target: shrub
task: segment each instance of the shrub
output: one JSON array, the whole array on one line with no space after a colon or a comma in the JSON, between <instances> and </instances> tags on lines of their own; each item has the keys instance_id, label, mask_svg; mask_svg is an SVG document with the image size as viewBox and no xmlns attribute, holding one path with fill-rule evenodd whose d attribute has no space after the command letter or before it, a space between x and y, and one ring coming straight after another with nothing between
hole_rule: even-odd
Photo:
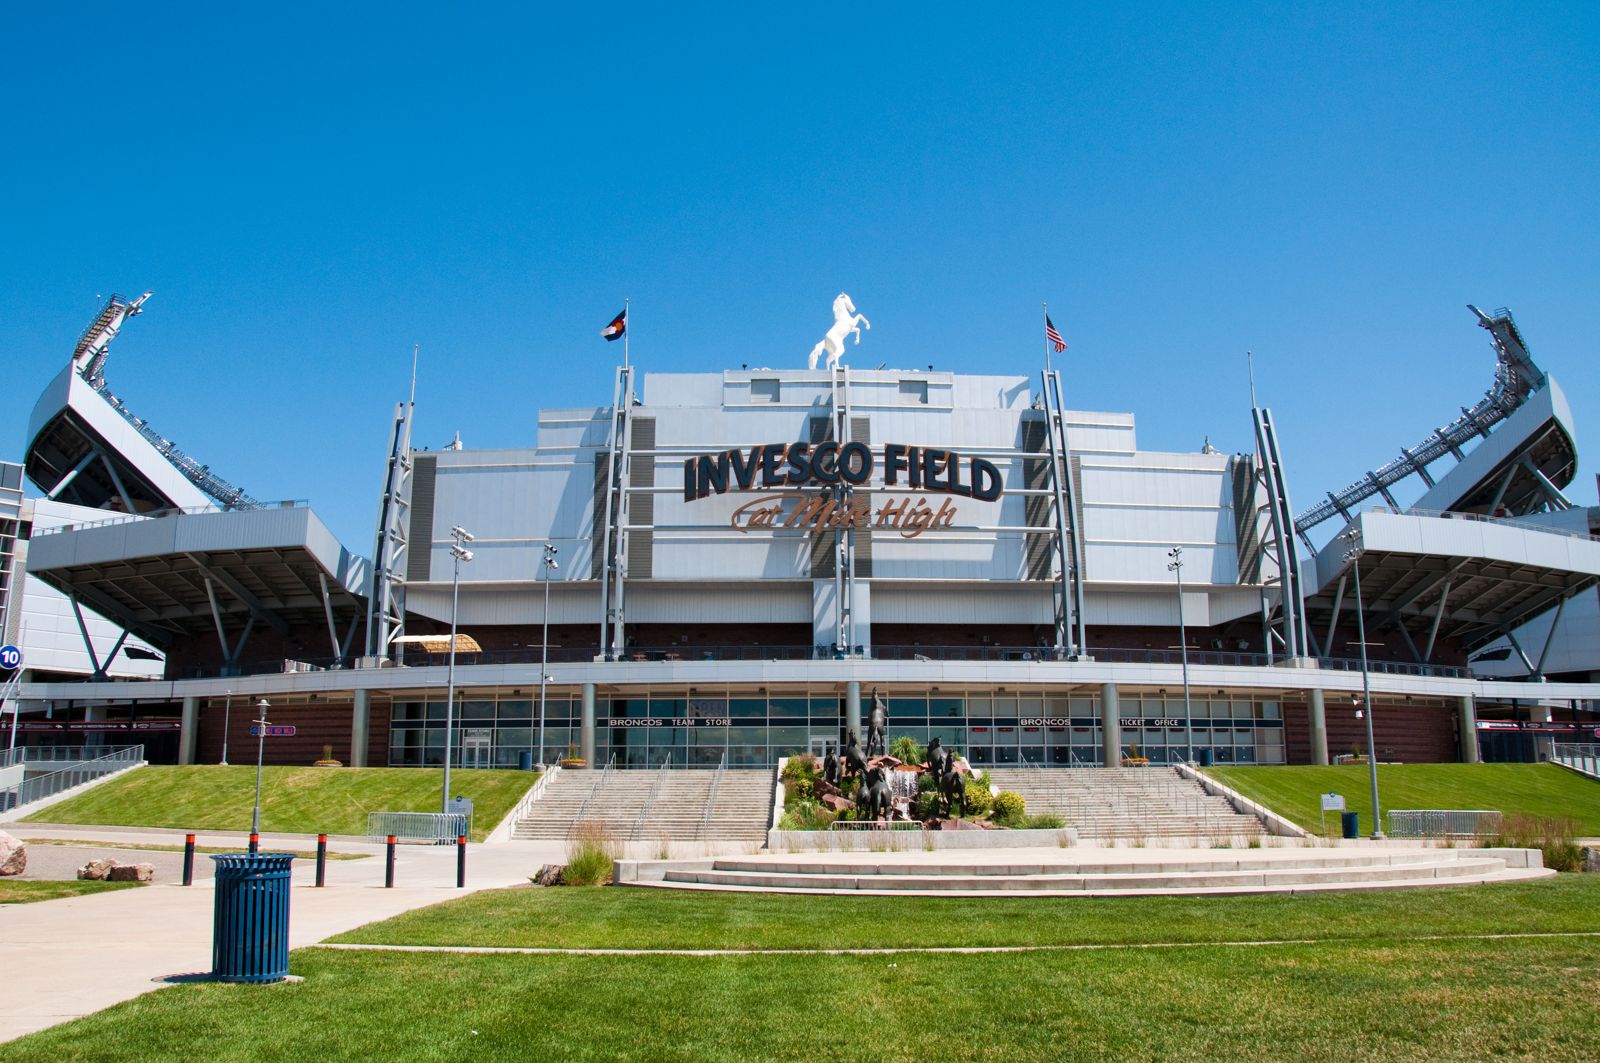
<instances>
[{"instance_id":1,"label":"shrub","mask_svg":"<svg viewBox=\"0 0 1600 1063\"><path fill-rule=\"evenodd\" d=\"M617 847L608 829L602 823L587 821L576 826L565 869L562 874L562 883L566 885L583 886L606 885L612 880Z\"/></svg>"},{"instance_id":2,"label":"shrub","mask_svg":"<svg viewBox=\"0 0 1600 1063\"><path fill-rule=\"evenodd\" d=\"M820 769L815 759L808 754L793 754L787 760L780 778L786 781L792 780L799 781L813 781L820 777Z\"/></svg>"},{"instance_id":3,"label":"shrub","mask_svg":"<svg viewBox=\"0 0 1600 1063\"><path fill-rule=\"evenodd\" d=\"M915 818L922 820L937 818L940 814L940 804L938 794L931 790L921 791L917 796L914 808Z\"/></svg>"},{"instance_id":4,"label":"shrub","mask_svg":"<svg viewBox=\"0 0 1600 1063\"><path fill-rule=\"evenodd\" d=\"M972 817L979 816L989 811L993 805L994 798L986 784L970 778L965 782L965 801L967 816Z\"/></svg>"},{"instance_id":5,"label":"shrub","mask_svg":"<svg viewBox=\"0 0 1600 1063\"><path fill-rule=\"evenodd\" d=\"M852 776L841 781L840 788L842 795L853 800L860 787L861 780L859 776Z\"/></svg>"},{"instance_id":6,"label":"shrub","mask_svg":"<svg viewBox=\"0 0 1600 1063\"><path fill-rule=\"evenodd\" d=\"M1011 791L1003 791L994 796L992 804L992 818L996 823L1011 826L1025 817L1025 800L1021 795Z\"/></svg>"},{"instance_id":7,"label":"shrub","mask_svg":"<svg viewBox=\"0 0 1600 1063\"><path fill-rule=\"evenodd\" d=\"M779 829L784 830L809 831L825 830L835 817L831 811L817 801L809 799L802 799L786 806L784 813L779 822Z\"/></svg>"},{"instance_id":8,"label":"shrub","mask_svg":"<svg viewBox=\"0 0 1600 1063\"><path fill-rule=\"evenodd\" d=\"M904 763L911 764L921 764L925 756L925 750L910 735L902 735L894 740L889 747L889 754Z\"/></svg>"},{"instance_id":9,"label":"shrub","mask_svg":"<svg viewBox=\"0 0 1600 1063\"><path fill-rule=\"evenodd\" d=\"M1574 843L1578 826L1576 820L1568 817L1542 817L1524 814L1515 814L1503 817L1499 834L1487 840L1486 844L1493 847L1536 848L1541 850L1545 867L1559 871L1577 871L1581 869L1582 859L1581 848Z\"/></svg>"},{"instance_id":10,"label":"shrub","mask_svg":"<svg viewBox=\"0 0 1600 1063\"><path fill-rule=\"evenodd\" d=\"M813 799L815 795L815 780L803 778L788 778L783 781L786 799L786 804L793 802Z\"/></svg>"},{"instance_id":11,"label":"shrub","mask_svg":"<svg viewBox=\"0 0 1600 1063\"><path fill-rule=\"evenodd\" d=\"M1065 821L1060 815L1049 813L1024 816L1020 826L1026 829L1061 829L1065 827Z\"/></svg>"}]
</instances>

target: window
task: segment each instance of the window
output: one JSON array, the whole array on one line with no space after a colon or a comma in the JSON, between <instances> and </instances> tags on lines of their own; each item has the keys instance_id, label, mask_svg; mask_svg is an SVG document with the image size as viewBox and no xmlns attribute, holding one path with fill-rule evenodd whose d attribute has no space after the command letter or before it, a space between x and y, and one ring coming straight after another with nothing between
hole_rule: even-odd
<instances>
[{"instance_id":1,"label":"window","mask_svg":"<svg viewBox=\"0 0 1600 1063\"><path fill-rule=\"evenodd\" d=\"M780 401L780 384L778 379L774 378L751 379L750 385L751 393L751 401L757 403L776 403Z\"/></svg>"},{"instance_id":2,"label":"window","mask_svg":"<svg viewBox=\"0 0 1600 1063\"><path fill-rule=\"evenodd\" d=\"M898 387L899 393L903 401L909 404L928 404L928 386L926 380L900 380Z\"/></svg>"}]
</instances>

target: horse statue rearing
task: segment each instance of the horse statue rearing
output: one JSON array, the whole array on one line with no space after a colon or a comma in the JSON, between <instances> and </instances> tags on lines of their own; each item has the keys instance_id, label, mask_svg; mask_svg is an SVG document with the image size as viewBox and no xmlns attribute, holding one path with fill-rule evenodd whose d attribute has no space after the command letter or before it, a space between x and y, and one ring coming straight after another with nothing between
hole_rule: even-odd
<instances>
[{"instance_id":1,"label":"horse statue rearing","mask_svg":"<svg viewBox=\"0 0 1600 1063\"><path fill-rule=\"evenodd\" d=\"M851 730L848 734L845 748L843 753L841 778L851 775L864 775L866 771L866 763L859 744L859 738L855 731Z\"/></svg>"},{"instance_id":2,"label":"horse statue rearing","mask_svg":"<svg viewBox=\"0 0 1600 1063\"><path fill-rule=\"evenodd\" d=\"M870 330L871 326L867 318L857 313L856 308L848 295L842 291L833 302L834 323L823 339L816 344L809 355L808 368L814 370L821 355L827 352L826 368L830 370L837 366L844 352L844 340L847 335L854 334L856 345L860 344L862 328Z\"/></svg>"},{"instance_id":3,"label":"horse statue rearing","mask_svg":"<svg viewBox=\"0 0 1600 1063\"><path fill-rule=\"evenodd\" d=\"M872 706L868 716L866 755L873 756L876 749L876 755L884 755L886 751L886 735L889 718L888 707L881 694L875 692Z\"/></svg>"}]
</instances>

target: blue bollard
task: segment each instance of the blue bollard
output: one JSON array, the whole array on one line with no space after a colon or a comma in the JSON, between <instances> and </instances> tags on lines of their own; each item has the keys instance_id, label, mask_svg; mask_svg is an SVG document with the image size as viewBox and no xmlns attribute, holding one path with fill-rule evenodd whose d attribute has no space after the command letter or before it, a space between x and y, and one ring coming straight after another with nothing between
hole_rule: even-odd
<instances>
[{"instance_id":1,"label":"blue bollard","mask_svg":"<svg viewBox=\"0 0 1600 1063\"><path fill-rule=\"evenodd\" d=\"M212 857L216 865L212 977L223 982L264 983L281 981L288 976L290 880L290 867L294 855L284 853L220 854Z\"/></svg>"}]
</instances>

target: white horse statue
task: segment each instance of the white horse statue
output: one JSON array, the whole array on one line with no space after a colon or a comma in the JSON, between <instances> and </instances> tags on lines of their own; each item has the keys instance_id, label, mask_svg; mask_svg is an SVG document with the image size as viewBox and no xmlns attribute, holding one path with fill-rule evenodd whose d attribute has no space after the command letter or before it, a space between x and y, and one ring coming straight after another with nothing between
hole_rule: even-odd
<instances>
[{"instance_id":1,"label":"white horse statue","mask_svg":"<svg viewBox=\"0 0 1600 1063\"><path fill-rule=\"evenodd\" d=\"M817 343L810 353L808 367L814 370L821 355L827 352L826 368L832 370L837 366L844 352L844 340L847 335L854 334L856 345L860 344L862 327L870 331L871 325L867 318L857 313L856 308L848 295L841 292L833 302L834 324L828 331L823 340Z\"/></svg>"}]
</instances>

